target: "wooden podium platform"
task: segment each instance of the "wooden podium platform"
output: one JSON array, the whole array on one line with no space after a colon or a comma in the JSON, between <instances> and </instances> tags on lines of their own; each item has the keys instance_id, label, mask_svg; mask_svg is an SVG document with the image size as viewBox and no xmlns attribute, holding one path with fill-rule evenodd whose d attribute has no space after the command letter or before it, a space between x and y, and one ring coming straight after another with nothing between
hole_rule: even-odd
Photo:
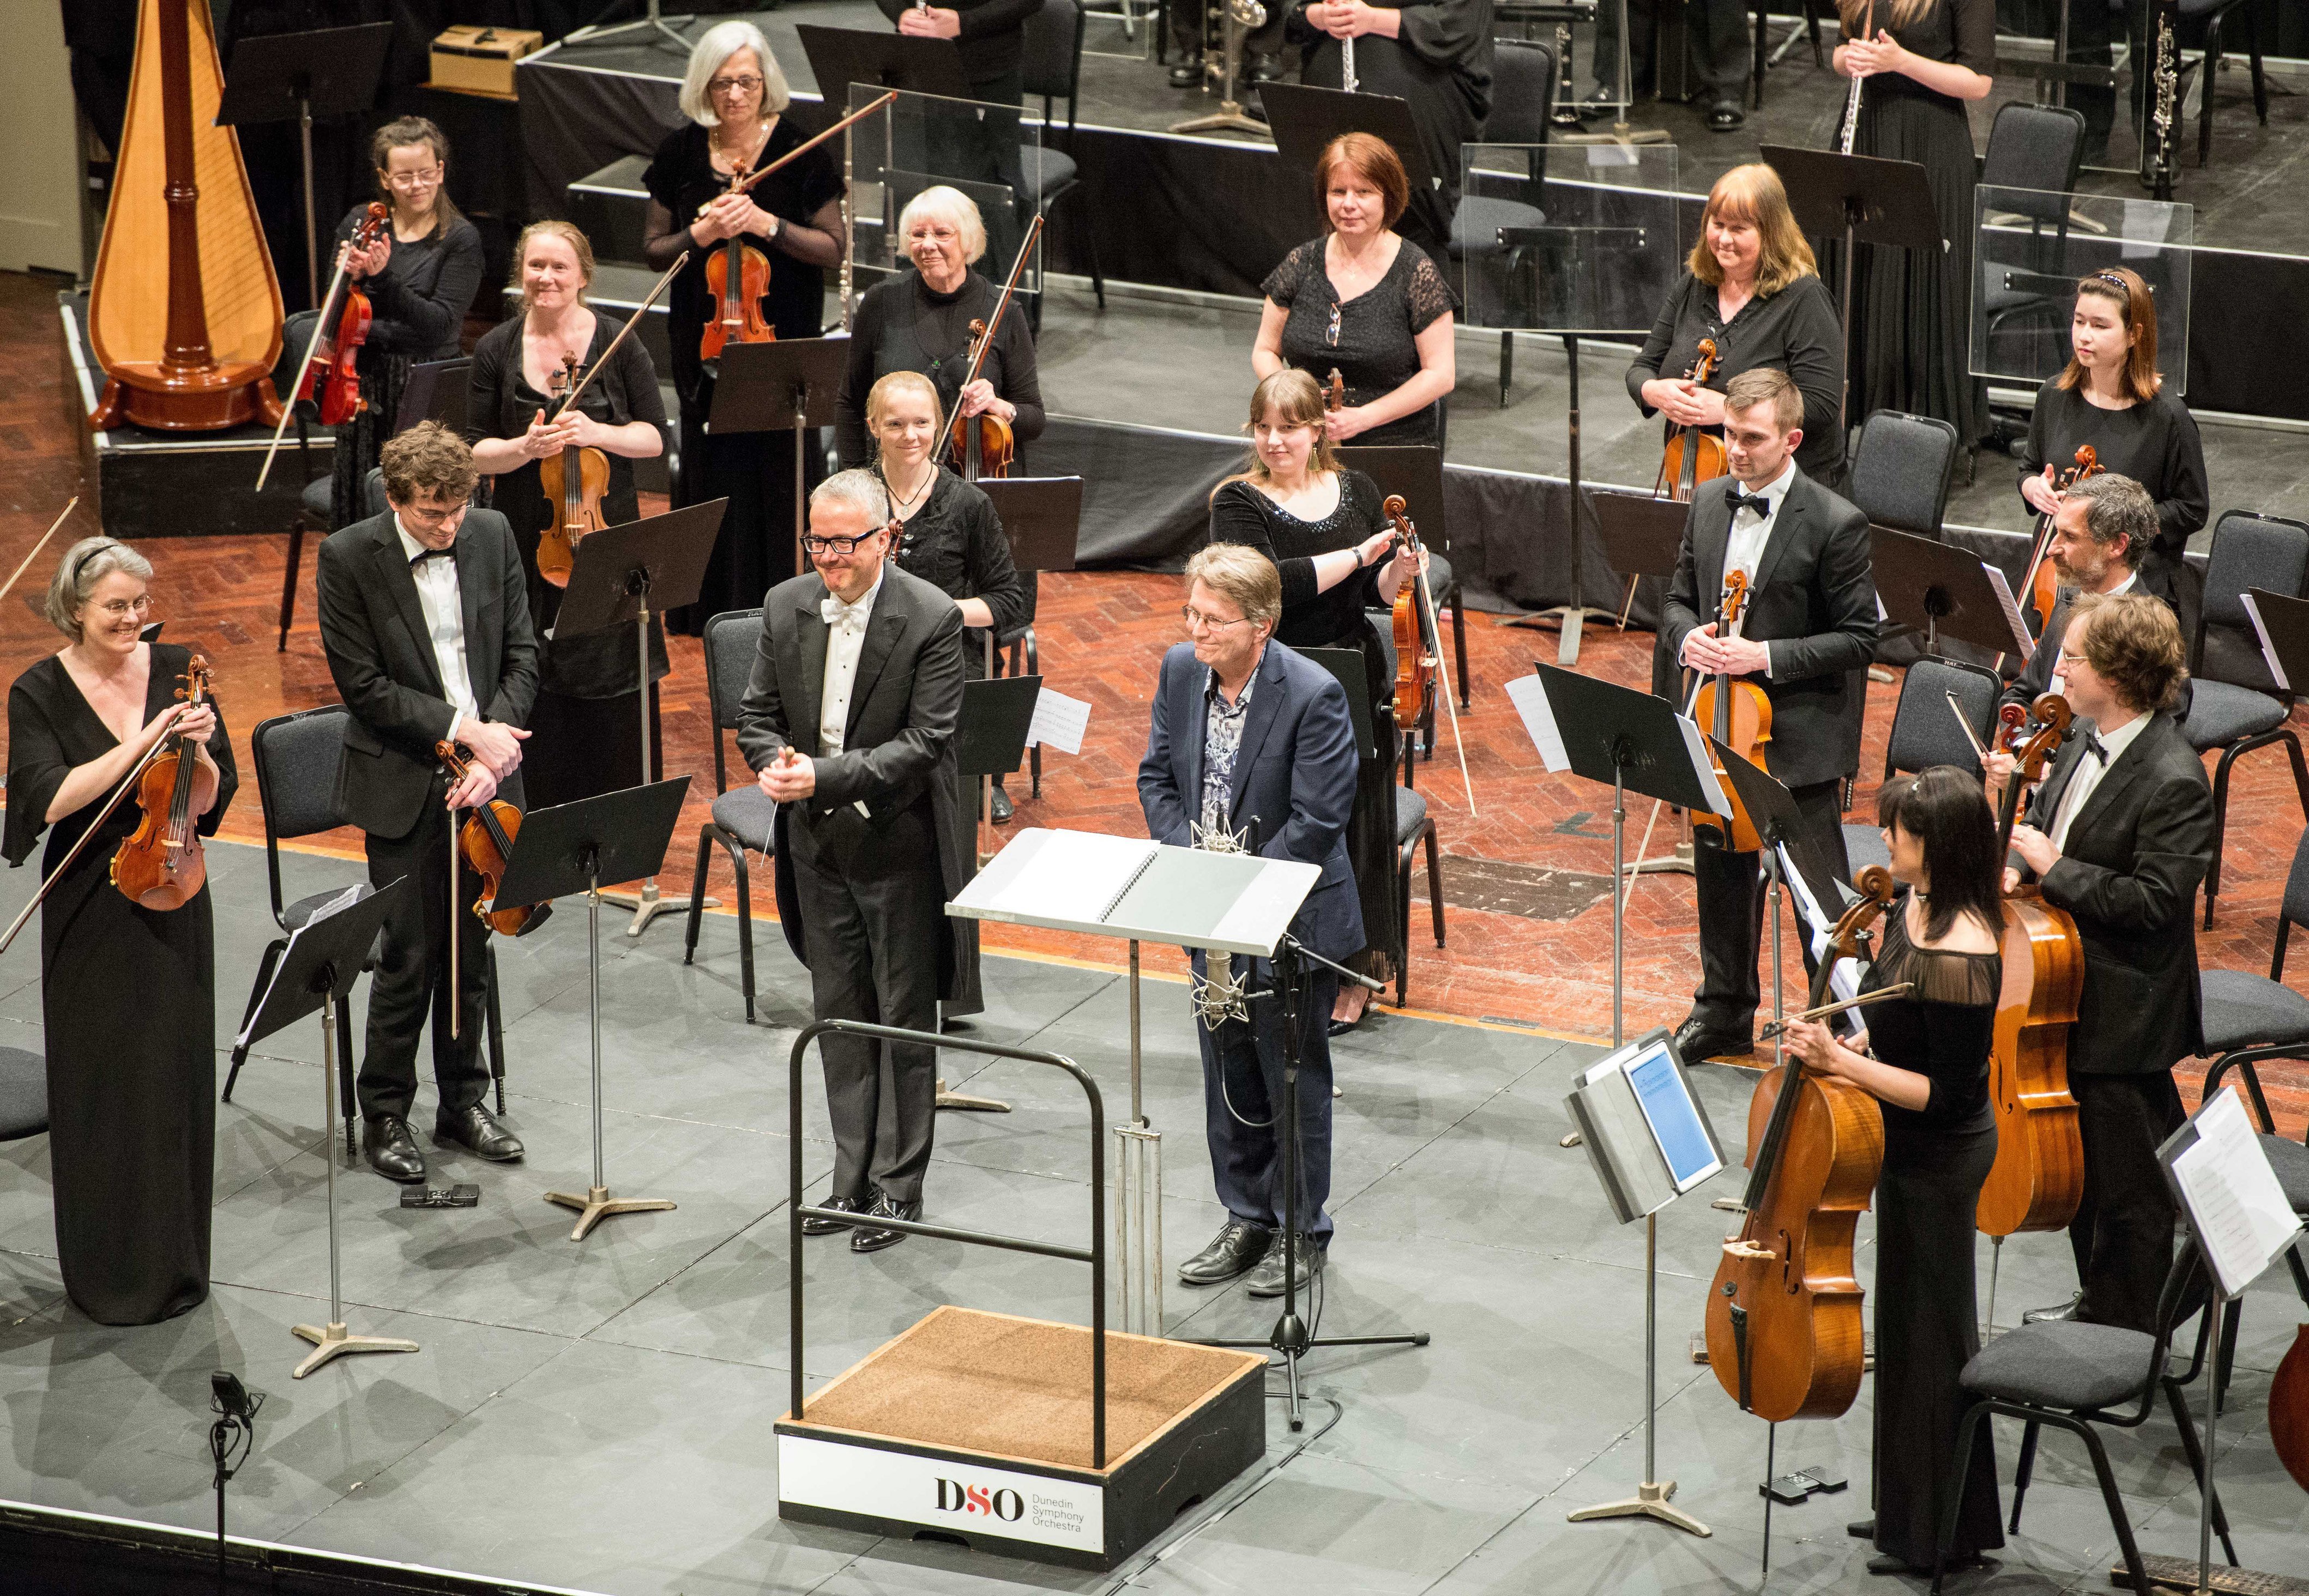
<instances>
[{"instance_id":1,"label":"wooden podium platform","mask_svg":"<svg viewBox=\"0 0 2309 1596\"><path fill-rule=\"evenodd\" d=\"M788 1414L778 1421L780 1517L900 1536L925 1531L1002 1554L1089 1570L1109 1570L1163 1531L1181 1509L1213 1494L1265 1452L1265 1356L1110 1332L1107 1336L1107 1466L1092 1468L1092 1332L1084 1327L942 1306L809 1399L803 1422Z\"/></svg>"}]
</instances>

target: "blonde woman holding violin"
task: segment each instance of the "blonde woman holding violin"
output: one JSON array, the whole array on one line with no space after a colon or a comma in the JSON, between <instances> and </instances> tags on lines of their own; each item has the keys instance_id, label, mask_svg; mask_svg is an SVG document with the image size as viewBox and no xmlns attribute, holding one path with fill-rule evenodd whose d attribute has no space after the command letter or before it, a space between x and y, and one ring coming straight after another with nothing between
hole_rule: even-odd
<instances>
[{"instance_id":1,"label":"blonde woman holding violin","mask_svg":"<svg viewBox=\"0 0 2309 1596\"><path fill-rule=\"evenodd\" d=\"M1209 541L1254 547L1276 565L1282 580L1282 613L1274 635L1292 649L1341 648L1362 653L1371 701L1376 756L1362 761L1345 841L1370 944L1349 964L1378 979L1390 977L1392 929L1398 922L1395 778L1398 739L1390 708L1397 668L1392 647L1366 611L1388 607L1414 568L1382 510L1382 496L1367 474L1342 467L1325 432L1324 393L1306 372L1285 368L1262 379L1252 393L1247 427L1253 445L1248 470L1221 485L1211 498ZM1369 993L1362 987L1343 983L1332 1016L1335 1035L1360 1022Z\"/></svg>"}]
</instances>

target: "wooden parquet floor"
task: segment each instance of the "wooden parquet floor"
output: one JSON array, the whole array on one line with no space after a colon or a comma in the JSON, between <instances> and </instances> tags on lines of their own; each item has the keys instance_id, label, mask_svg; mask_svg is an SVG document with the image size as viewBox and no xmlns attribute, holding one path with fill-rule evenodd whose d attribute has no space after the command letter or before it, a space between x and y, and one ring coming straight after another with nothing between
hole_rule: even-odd
<instances>
[{"instance_id":1,"label":"wooden parquet floor","mask_svg":"<svg viewBox=\"0 0 2309 1596\"><path fill-rule=\"evenodd\" d=\"M1093 706L1081 755L1048 754L1041 798L1029 800L1024 772L1010 783L1019 825L1050 825L1143 835L1134 782L1157 661L1176 635L1174 578L1105 571L1045 577L1037 625L1046 680ZM1507 627L1495 617L1469 617L1474 708L1461 716L1473 798L1463 785L1448 736L1418 774L1448 855L1600 876L1610 871L1610 791L1545 772L1502 690L1505 681L1554 654L1554 634ZM1447 949L1431 945L1423 863L1414 874L1410 997L1420 1011L1587 1037L1608 1037L1611 1026L1611 920L1604 902L1560 920L1456 905L1446 861ZM172 640L198 644L216 664L219 694L245 762L248 729L265 717L334 698L315 624L310 556L288 651L273 649L286 538L161 538L143 546L157 567L153 590ZM67 497L88 487L57 338L53 280L0 274L0 441L8 462L0 487L0 571L13 567ZM2244 761L2233 779L2220 923L2201 941L2204 964L2266 971L2283 883L2303 823L2281 752L2270 750ZM1625 996L1628 1032L1681 1021L1697 978L1696 928L1689 876L1646 876L1634 889L1628 914ZM666 868L668 890L687 883L696 835L713 794L712 735L698 644L673 639L673 673L662 690L667 774L693 777L691 798ZM10 679L59 642L40 615L41 595L57 552L96 525L86 503L0 610L0 669ZM1650 634L1590 631L1581 669L1631 686L1647 682ZM988 946L1117 965L1123 950L1103 941L1018 927L988 927ZM1896 688L1872 690L1856 819L1870 817ZM2299 1135L2309 1104L2309 1066L2276 1065L2263 1072L2291 1134ZM227 836L261 841L262 814L250 789L225 821ZM734 883L717 854L708 889L730 902ZM1793 935L1783 945L1794 996L1800 996L1801 968ZM342 832L312 841L358 856L359 835ZM1182 955L1152 951L1153 971L1182 970ZM2309 993L2309 959L2295 958L2292 984ZM1629 812L1631 856L1649 806ZM1653 853L1673 842L1663 822ZM2182 1070L2188 1094L2202 1072ZM773 908L759 891L756 913Z\"/></svg>"}]
</instances>

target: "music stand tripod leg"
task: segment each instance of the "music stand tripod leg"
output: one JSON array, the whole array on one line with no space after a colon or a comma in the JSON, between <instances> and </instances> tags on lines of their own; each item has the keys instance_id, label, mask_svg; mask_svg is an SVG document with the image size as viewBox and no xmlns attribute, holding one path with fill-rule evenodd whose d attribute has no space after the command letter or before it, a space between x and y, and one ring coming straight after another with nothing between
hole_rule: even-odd
<instances>
[{"instance_id":1,"label":"music stand tripod leg","mask_svg":"<svg viewBox=\"0 0 2309 1596\"><path fill-rule=\"evenodd\" d=\"M604 1168L600 961L600 906L604 897L594 879L588 884L589 1005L592 1125L592 1184L584 1195L557 1191L545 1194L548 1202L578 1211L579 1215L569 1239L581 1242L602 1219L630 1212L675 1210L678 1204L670 1200L649 1198L614 1198L607 1186ZM589 875L596 857L589 850L587 857Z\"/></svg>"},{"instance_id":2,"label":"music stand tripod leg","mask_svg":"<svg viewBox=\"0 0 2309 1596\"><path fill-rule=\"evenodd\" d=\"M638 702L640 729L641 785L647 786L654 780L652 753L651 682L650 677L648 582L644 576L641 588L642 607L636 620ZM663 895L654 876L645 878L641 893L601 893L602 901L635 911L625 935L638 939L660 914L687 915L692 905L690 897ZM707 895L700 900L701 908L718 908L722 901Z\"/></svg>"}]
</instances>

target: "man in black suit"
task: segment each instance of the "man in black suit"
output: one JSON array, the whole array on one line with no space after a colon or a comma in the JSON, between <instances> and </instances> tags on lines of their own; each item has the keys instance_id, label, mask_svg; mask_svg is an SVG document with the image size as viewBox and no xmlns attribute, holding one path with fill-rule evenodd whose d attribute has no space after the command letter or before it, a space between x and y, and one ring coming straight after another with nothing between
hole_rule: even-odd
<instances>
[{"instance_id":1,"label":"man in black suit","mask_svg":"<svg viewBox=\"0 0 2309 1596\"><path fill-rule=\"evenodd\" d=\"M1320 956L1341 961L1362 949L1365 931L1344 841L1360 767L1346 693L1328 671L1270 637L1282 611L1281 574L1266 556L1243 545L1214 544L1198 552L1187 565L1185 608L1191 641L1172 646L1163 660L1137 785L1150 837L1178 847L1238 833L1264 857L1316 863L1323 872L1293 919L1292 933ZM1250 1001L1247 1017L1197 1027L1206 1083L1206 1130L1217 1194L1230 1215L1213 1241L1178 1270L1187 1285L1215 1285L1258 1267L1246 1288L1255 1297L1283 1295L1283 1249L1271 1245L1285 1217L1278 1114L1284 1101L1284 1033L1276 997ZM1302 1289L1323 1264L1333 1226L1324 1206L1329 1188L1332 1070L1327 1028L1339 985L1336 973L1314 965L1300 1014L1300 1187L1293 1272ZM1267 960L1247 960L1249 988L1271 989L1274 968ZM1198 950L1189 959L1197 977L1206 975L1206 955Z\"/></svg>"},{"instance_id":2,"label":"man in black suit","mask_svg":"<svg viewBox=\"0 0 2309 1596\"><path fill-rule=\"evenodd\" d=\"M2057 582L2054 610L2023 671L2004 689L2000 703L2027 706L2045 693L2062 690L2055 685L2070 605L2079 592L2118 595L2141 589L2132 556L2152 540L2158 526L2154 503L2138 482L2118 474L2106 473L2081 479L2068 488L2054 517L2046 557L2053 562ZM2184 699L2177 712L2185 713L2186 678L2180 684Z\"/></svg>"},{"instance_id":3,"label":"man in black suit","mask_svg":"<svg viewBox=\"0 0 2309 1596\"><path fill-rule=\"evenodd\" d=\"M739 744L765 794L778 802L774 846L777 901L788 943L811 972L814 1017L859 1020L935 1034L939 1000L974 980L974 943L957 936L945 908L974 864L954 746L964 682L961 612L949 596L891 563L888 498L874 473L852 469L827 479L811 494L805 546L817 572L783 582L765 597L758 653L739 712ZM873 1218L918 1221L933 1137L936 1048L829 1034L819 1044L836 1152L832 1193L818 1205ZM806 1219L809 1236L850 1229L852 1251L874 1252L904 1240L904 1230Z\"/></svg>"},{"instance_id":4,"label":"man in black suit","mask_svg":"<svg viewBox=\"0 0 2309 1596\"><path fill-rule=\"evenodd\" d=\"M380 456L389 511L336 531L321 545L317 575L321 636L335 686L349 712L336 798L344 820L364 831L371 883L380 887L406 876L411 887L385 927L368 1005L366 1050L358 1082L365 1153L373 1169L397 1182L422 1181L427 1169L407 1124L416 1089L415 1048L430 1012L437 1101L434 1137L497 1162L520 1159L524 1149L482 1103L490 1075L481 1056L486 1005L485 927L471 911L480 878L458 873L456 1035L451 1036L448 853L452 812L503 796L518 804L520 750L539 676L523 565L505 517L467 506L477 476L470 448L449 429L428 421L388 442ZM435 751L443 739L463 745L472 755L469 775L451 786Z\"/></svg>"},{"instance_id":5,"label":"man in black suit","mask_svg":"<svg viewBox=\"0 0 2309 1596\"><path fill-rule=\"evenodd\" d=\"M1664 658L1694 672L1730 674L1761 685L1772 706L1771 738L1764 745L1766 769L1788 789L1803 817L1803 841L1839 880L1850 875L1841 829L1840 786L1857 771L1866 679L1878 627L1868 523L1861 510L1803 476L1793 456L1802 439L1803 398L1793 381L1777 370L1756 367L1734 378L1725 393L1725 442L1730 475L1701 485L1693 496L1677 565L1665 599L1657 641ZM1709 845L1721 833L1696 827L1694 858L1703 975L1691 1013L1676 1033L1685 1058L1750 1053L1759 992L1757 958L1765 901L1757 855ZM1747 575L1748 600L1735 637L1716 620L1728 572Z\"/></svg>"},{"instance_id":6,"label":"man in black suit","mask_svg":"<svg viewBox=\"0 0 2309 1596\"><path fill-rule=\"evenodd\" d=\"M2215 812L2201 762L2167 709L2184 676L2181 631L2167 603L2146 593L2082 596L2073 601L2063 640L2063 674L2071 709L2093 724L2074 729L2011 838L2011 850L2039 882L2045 902L2071 915L2082 943L2085 972L2068 1055L2069 1086L2078 1103L2084 1165L2083 1198L2069 1230L2081 1288L2076 1302L2024 1316L2032 1320L2068 1317L2152 1333L2158 1296L2170 1264L2176 1210L2155 1157L2157 1148L2184 1119L2171 1067L2203 1046L2193 900L2210 863ZM1993 792L2003 789L2013 758L1999 751L1987 762Z\"/></svg>"}]
</instances>

